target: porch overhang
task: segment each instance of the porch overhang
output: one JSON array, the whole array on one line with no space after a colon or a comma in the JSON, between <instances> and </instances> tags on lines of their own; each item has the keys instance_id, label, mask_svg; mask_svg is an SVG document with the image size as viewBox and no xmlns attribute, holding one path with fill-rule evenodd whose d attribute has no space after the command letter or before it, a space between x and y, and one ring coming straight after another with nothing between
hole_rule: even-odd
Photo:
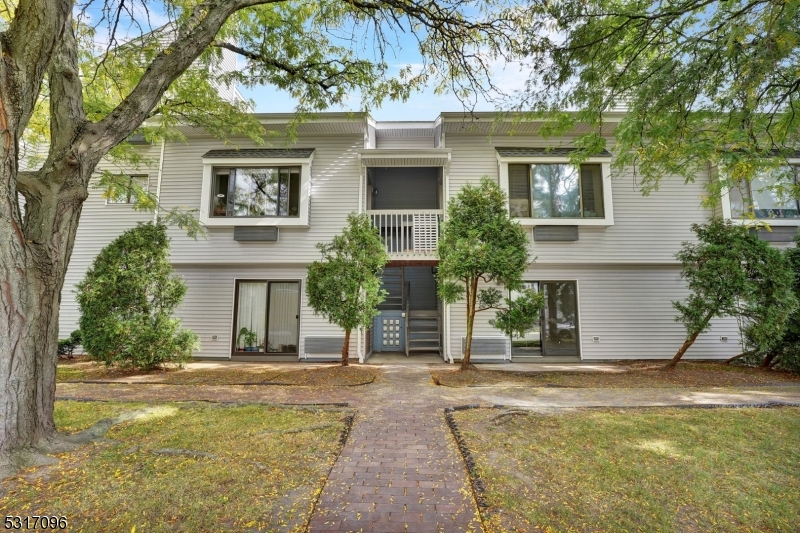
<instances>
[{"instance_id":1,"label":"porch overhang","mask_svg":"<svg viewBox=\"0 0 800 533\"><path fill-rule=\"evenodd\" d=\"M364 149L358 151L359 157L362 167L366 168L381 167L448 167L451 159L451 150L443 148L431 148L429 149Z\"/></svg>"}]
</instances>

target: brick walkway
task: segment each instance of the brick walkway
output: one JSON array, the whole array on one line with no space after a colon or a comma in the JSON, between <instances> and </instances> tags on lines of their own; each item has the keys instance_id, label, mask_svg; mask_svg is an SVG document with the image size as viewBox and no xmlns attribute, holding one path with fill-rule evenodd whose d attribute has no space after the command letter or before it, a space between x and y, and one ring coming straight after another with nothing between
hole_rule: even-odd
<instances>
[{"instance_id":1,"label":"brick walkway","mask_svg":"<svg viewBox=\"0 0 800 533\"><path fill-rule=\"evenodd\" d=\"M333 468L310 524L309 532L400 532L421 533L482 531L463 462L445 423L441 407L433 406L429 400L412 393L431 381L426 368L418 371L406 371L392 376L393 387L378 396L368 392L364 398L348 442Z\"/></svg>"}]
</instances>

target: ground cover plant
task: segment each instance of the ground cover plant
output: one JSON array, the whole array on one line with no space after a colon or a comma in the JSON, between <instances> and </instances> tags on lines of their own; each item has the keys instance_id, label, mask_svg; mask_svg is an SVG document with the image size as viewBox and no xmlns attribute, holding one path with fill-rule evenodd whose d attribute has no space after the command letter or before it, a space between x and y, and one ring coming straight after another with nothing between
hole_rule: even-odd
<instances>
[{"instance_id":1,"label":"ground cover plant","mask_svg":"<svg viewBox=\"0 0 800 533\"><path fill-rule=\"evenodd\" d=\"M0 483L0 507L11 515L66 515L71 531L175 531L197 532L229 530L246 531L302 531L340 447L340 438L350 412L345 409L298 409L261 405L224 406L217 404L162 404L150 407L147 415L112 427L103 440L60 455L59 465L26 470ZM140 408L142 404L103 402L56 402L55 419L61 431L82 430L101 418Z\"/></svg>"},{"instance_id":2,"label":"ground cover plant","mask_svg":"<svg viewBox=\"0 0 800 533\"><path fill-rule=\"evenodd\" d=\"M490 409L459 411L453 415L475 462L475 472L483 482L488 507L482 511L488 533L561 531L565 532L628 531L667 532L705 531L726 532L755 531L795 531L800 519L796 496L800 490L800 408L753 409L658 409L636 410L589 410L556 414L519 413Z\"/></svg>"},{"instance_id":3,"label":"ground cover plant","mask_svg":"<svg viewBox=\"0 0 800 533\"><path fill-rule=\"evenodd\" d=\"M247 384L266 384L296 386L353 386L373 383L380 373L378 369L366 367L351 367L329 366L306 369L265 369L258 366L203 369L188 369L168 368L147 372L110 368L91 362L58 365L58 382L81 381L125 381L149 383L164 383L180 385L224 385Z\"/></svg>"},{"instance_id":4,"label":"ground cover plant","mask_svg":"<svg viewBox=\"0 0 800 533\"><path fill-rule=\"evenodd\" d=\"M537 372L515 372L492 370L481 370L477 372L463 373L450 370L432 370L432 377L437 384L453 387L486 386L509 386L532 387L555 386L601 388L660 388L683 387L716 387L754 385L764 385L776 383L795 383L800 387L800 376L792 373L724 365L724 363L701 362L681 362L674 371L667 373L660 371L663 365L657 361L620 363L615 365L612 372L541 371Z\"/></svg>"}]
</instances>

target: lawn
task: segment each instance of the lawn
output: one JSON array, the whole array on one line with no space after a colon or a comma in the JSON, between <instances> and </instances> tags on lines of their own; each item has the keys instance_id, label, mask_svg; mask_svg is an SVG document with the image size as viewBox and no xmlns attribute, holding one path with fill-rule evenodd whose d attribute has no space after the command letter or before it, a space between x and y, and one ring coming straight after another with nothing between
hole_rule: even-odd
<instances>
[{"instance_id":1,"label":"lawn","mask_svg":"<svg viewBox=\"0 0 800 533\"><path fill-rule=\"evenodd\" d=\"M482 513L489 532L589 532L612 531L677 532L712 531L719 532L796 531L800 519L800 408L754 409L661 409L633 410L589 410L556 414L506 414L494 408L455 412L455 419L476 464L475 472L485 485L485 494L489 507Z\"/></svg>"},{"instance_id":2,"label":"lawn","mask_svg":"<svg viewBox=\"0 0 800 533\"><path fill-rule=\"evenodd\" d=\"M432 377L437 384L450 387L503 386L538 387L551 386L605 388L659 388L682 387L716 387L761 385L777 383L795 383L800 386L800 376L786 372L727 365L719 363L682 362L675 370L667 372L661 370L664 361L651 362L623 363L616 364L615 372L540 371L534 372L514 372L495 370L472 370L465 372L450 369L431 371Z\"/></svg>"},{"instance_id":3,"label":"lawn","mask_svg":"<svg viewBox=\"0 0 800 533\"><path fill-rule=\"evenodd\" d=\"M338 364L321 367L301 369L289 366L279 370L263 368L257 365L203 369L186 368L182 369L172 368L159 369L149 372L120 369L89 361L63 361L57 367L57 382L84 381L122 381L184 385L228 385L247 384L301 386L355 386L373 383L379 374L377 369L354 366L344 367Z\"/></svg>"},{"instance_id":4,"label":"lawn","mask_svg":"<svg viewBox=\"0 0 800 533\"><path fill-rule=\"evenodd\" d=\"M246 531L304 531L313 504L340 449L340 439L350 411L339 409L300 409L258 405L225 406L214 404L160 404L138 419L113 426L104 440L61 455L60 465L30 469L0 483L0 506L7 515L56 515L68 518L70 531L101 532L110 531L171 532L175 531L196 532L229 530ZM101 418L112 417L129 410L143 408L143 404L104 402L56 402L56 420L61 431L83 430Z\"/></svg>"}]
</instances>

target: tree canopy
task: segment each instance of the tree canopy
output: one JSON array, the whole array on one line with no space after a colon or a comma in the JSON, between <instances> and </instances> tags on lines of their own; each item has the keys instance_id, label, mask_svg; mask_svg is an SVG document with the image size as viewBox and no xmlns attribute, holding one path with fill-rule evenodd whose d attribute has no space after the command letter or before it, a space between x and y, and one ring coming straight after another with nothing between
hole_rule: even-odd
<instances>
[{"instance_id":1,"label":"tree canopy","mask_svg":"<svg viewBox=\"0 0 800 533\"><path fill-rule=\"evenodd\" d=\"M529 2L530 25L527 34L528 63L533 73L517 108L528 112L553 114L556 118L544 132L553 134L572 129L578 121L591 125L590 132L581 134L575 142L585 150L575 158L595 152L606 145L606 137L612 128L617 167L634 166L638 185L645 194L657 189L664 175L677 175L691 182L711 164L720 168L720 180L712 183L705 204L714 205L722 188L737 185L741 179L751 179L760 169L777 167L800 148L800 63L800 3L775 0L679 0L675 1L625 0L558 0L551 2ZM790 172L783 172L776 187L778 193L799 196ZM624 117L614 113L626 109Z\"/></svg>"}]
</instances>

